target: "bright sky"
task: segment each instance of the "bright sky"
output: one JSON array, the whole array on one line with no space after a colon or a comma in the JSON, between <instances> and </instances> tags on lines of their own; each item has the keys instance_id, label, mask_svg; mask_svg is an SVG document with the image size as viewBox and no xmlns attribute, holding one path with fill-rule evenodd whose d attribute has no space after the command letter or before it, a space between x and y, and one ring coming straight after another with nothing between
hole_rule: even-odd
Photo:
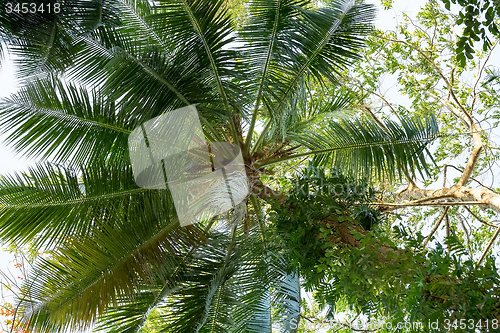
<instances>
[{"instance_id":1,"label":"bright sky","mask_svg":"<svg viewBox=\"0 0 500 333\"><path fill-rule=\"evenodd\" d=\"M15 155L11 150L7 148L3 142L6 136L2 135L0 138L0 175L7 173L14 170L17 170L26 166L26 160L20 157ZM14 68L10 59L6 59L0 71L0 98L6 97L15 92L17 88L14 75L15 68Z\"/></svg>"}]
</instances>

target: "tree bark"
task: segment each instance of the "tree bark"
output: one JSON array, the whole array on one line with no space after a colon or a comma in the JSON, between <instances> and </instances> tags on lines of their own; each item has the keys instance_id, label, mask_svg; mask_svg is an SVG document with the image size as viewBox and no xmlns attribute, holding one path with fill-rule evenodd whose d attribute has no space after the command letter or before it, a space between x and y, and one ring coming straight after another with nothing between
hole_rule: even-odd
<instances>
[{"instance_id":1,"label":"tree bark","mask_svg":"<svg viewBox=\"0 0 500 333\"><path fill-rule=\"evenodd\" d=\"M418 200L419 203L425 203L426 200L430 201L435 200L445 202L475 202L483 209L488 208L500 214L500 195L487 188L471 188L462 186L458 183L450 188L444 188L437 190L433 190L421 189L412 184L398 194L401 199L414 200ZM413 205L411 201L407 202L408 206Z\"/></svg>"}]
</instances>

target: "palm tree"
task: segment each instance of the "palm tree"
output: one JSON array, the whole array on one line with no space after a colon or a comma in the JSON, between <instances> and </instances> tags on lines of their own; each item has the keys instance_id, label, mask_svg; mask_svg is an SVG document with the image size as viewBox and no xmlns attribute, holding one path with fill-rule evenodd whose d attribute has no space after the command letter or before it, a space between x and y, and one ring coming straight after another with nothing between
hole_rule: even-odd
<instances>
[{"instance_id":1,"label":"palm tree","mask_svg":"<svg viewBox=\"0 0 500 333\"><path fill-rule=\"evenodd\" d=\"M139 332L153 309L159 309L166 332L270 332L277 320L285 331L293 330L291 319L300 319L300 286L298 274L289 270L285 254L270 241L264 207L266 202L283 201L286 195L273 192L259 177L280 163L285 174L288 163L311 157L326 169L339 167L351 174L395 177L427 169L422 152L436 133L435 121L406 120L401 124L389 121L382 127L370 118L346 119L346 111L358 108L362 96L338 84L350 64L357 59L375 12L371 6L348 0L329 1L318 6L307 0L254 0L244 7L248 16L236 26L224 0L109 0L104 1L62 0L60 13L2 13L0 33L7 50L17 57L23 84L19 92L1 103L0 128L9 133L8 141L17 151L43 160L26 174L3 176L0 186L0 239L20 245L46 249L51 254L35 263L20 303L27 326L53 332L86 327L95 322L105 332ZM128 134L147 120L180 107L196 104L207 140L233 142L241 149L254 194L227 215L187 227L179 226L169 191L138 188L133 179L127 145Z\"/></svg>"}]
</instances>

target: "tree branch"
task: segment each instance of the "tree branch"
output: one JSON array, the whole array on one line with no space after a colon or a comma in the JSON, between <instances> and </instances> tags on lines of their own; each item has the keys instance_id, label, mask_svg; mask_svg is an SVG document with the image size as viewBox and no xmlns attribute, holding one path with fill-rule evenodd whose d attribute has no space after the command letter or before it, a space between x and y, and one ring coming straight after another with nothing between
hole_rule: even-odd
<instances>
[{"instance_id":1,"label":"tree branch","mask_svg":"<svg viewBox=\"0 0 500 333\"><path fill-rule=\"evenodd\" d=\"M500 227L499 225L496 225L485 221L475 214L471 209L466 206L465 209L480 222L489 226L496 227L494 228Z\"/></svg>"},{"instance_id":2,"label":"tree branch","mask_svg":"<svg viewBox=\"0 0 500 333\"><path fill-rule=\"evenodd\" d=\"M487 247L483 253L480 259L477 261L476 266L477 267L479 266L486 256L494 242L500 233L500 226L498 226L496 231L494 235L490 241Z\"/></svg>"},{"instance_id":3,"label":"tree branch","mask_svg":"<svg viewBox=\"0 0 500 333\"><path fill-rule=\"evenodd\" d=\"M461 177L455 186L462 186L466 184L472 173L482 150L483 146L481 136L482 129L474 122L471 116L455 95L453 88L453 86L448 79L434 61L427 56L421 49L408 42L404 41L380 36L381 39L393 42L401 43L410 47L418 52L436 71L446 84L453 99L461 109L459 110L448 101L429 91L423 87L421 87L426 94L438 101L442 104L457 117L463 121L468 127L474 143L473 148ZM407 76L411 77L407 72L403 70Z\"/></svg>"},{"instance_id":4,"label":"tree branch","mask_svg":"<svg viewBox=\"0 0 500 333\"><path fill-rule=\"evenodd\" d=\"M452 204L453 205L463 205L467 204L484 206L484 208L488 208L500 214L500 195L486 188L470 188L462 186L458 184L458 183L450 188L445 188L438 190L425 190L411 185L399 194L401 197L411 200L422 199L435 200L445 196L448 197L447 202L439 202L439 204L444 205ZM401 204L402 205L412 206L412 202Z\"/></svg>"}]
</instances>

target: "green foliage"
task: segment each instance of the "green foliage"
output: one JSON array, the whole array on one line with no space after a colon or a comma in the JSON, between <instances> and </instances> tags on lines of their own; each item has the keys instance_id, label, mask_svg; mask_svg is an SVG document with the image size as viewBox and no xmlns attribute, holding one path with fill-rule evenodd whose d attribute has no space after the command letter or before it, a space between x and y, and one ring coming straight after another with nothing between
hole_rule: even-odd
<instances>
[{"instance_id":1,"label":"green foliage","mask_svg":"<svg viewBox=\"0 0 500 333\"><path fill-rule=\"evenodd\" d=\"M35 79L22 88L13 96L1 101L0 121L11 124L9 128L4 127L1 131L10 133L6 141L29 156L38 156L59 163L70 161L78 165L83 165L95 161L110 161L117 165L129 165L128 151L126 148L128 136L133 129L141 124L144 119L132 112L128 114L128 108L122 104L118 106L109 96L99 91L90 91L72 83L66 83L62 79L52 76L46 78ZM45 136L40 134L46 132Z\"/></svg>"},{"instance_id":2,"label":"green foliage","mask_svg":"<svg viewBox=\"0 0 500 333\"><path fill-rule=\"evenodd\" d=\"M15 174L3 177L0 181L0 213L1 237L22 246L34 240L36 248L49 247L54 243L61 243L67 237L86 235L91 233L92 225L98 221L104 222L109 219L117 222L127 218L127 209L133 210L133 203L148 202L148 207L143 210L152 219L158 219L159 223L166 223L172 218L173 210L165 209L160 212L155 211L155 205L167 204L168 198L165 192L153 192L138 187L133 180L131 167L111 168L107 165L95 165L90 167L77 169L45 163L29 169L27 174Z\"/></svg>"},{"instance_id":3,"label":"green foliage","mask_svg":"<svg viewBox=\"0 0 500 333\"><path fill-rule=\"evenodd\" d=\"M3 178L0 184L0 239L51 249L50 256L36 262L19 306L33 328L57 331L86 327L98 320L103 331L136 332L148 323L148 315L155 314L162 318L162 330L188 332L269 332L274 322L289 331L291 319L297 319L300 312L300 277L291 271L279 251L264 246L267 235L264 227L256 232L251 227L261 215L256 203L251 219L238 215L231 234L213 231L226 217L185 228L179 226L169 191L152 191L136 187L128 159L127 134L143 122L185 105L195 104L199 111L208 141L229 141L241 144L246 164L252 165L269 151L288 146L286 135L291 128L307 129L329 112L337 112L351 103L351 95L344 91L335 99L340 102L322 106L311 114L296 106L307 104L308 94L326 82L337 82L346 69L359 54L374 17L374 7L359 2L329 1L319 6L311 1L254 0L250 3L218 0L149 1L145 0L61 1L61 13L24 15L0 10L0 39L22 65L20 73L23 85L19 93L1 102L0 129L10 135L8 140L18 152L43 159L45 163L25 173ZM256 140L243 140L243 133L249 124L253 129L258 118L269 125ZM249 17L234 23L243 12ZM245 220L246 234L240 227ZM240 210L248 210L244 201Z\"/></svg>"},{"instance_id":4,"label":"green foliage","mask_svg":"<svg viewBox=\"0 0 500 333\"><path fill-rule=\"evenodd\" d=\"M155 308L148 314L147 319L147 320L141 328L140 333L159 333L161 329L162 323L161 315L162 313L156 308Z\"/></svg>"},{"instance_id":5,"label":"green foliage","mask_svg":"<svg viewBox=\"0 0 500 333\"><path fill-rule=\"evenodd\" d=\"M328 176L319 168L310 165L296 179L287 199L283 205L274 206L272 216L275 238L282 248L288 252L291 267L296 268L305 279L305 287L314 292L316 300L321 306L319 311L327 309L327 319L332 319L338 311L361 312L373 321L383 320L395 324L405 322L423 323L423 328L414 327L404 332L430 332L429 323L440 322L438 331L444 330L445 320L464 320L477 322L495 319L500 315L499 300L500 275L492 257L488 258L484 265L478 266L468 256L467 250L459 239L452 235L446 241L448 252L438 243L434 249L422 249L423 236L419 234L409 234L405 228L396 228L388 234L378 214L367 204L374 199L374 191L365 185L362 192L346 191L340 195L334 192L349 183L351 189L361 186L359 182L351 182L345 176L332 172ZM356 241L355 245L345 243L346 236L339 234L339 223L344 223ZM459 331L467 332L466 328Z\"/></svg>"},{"instance_id":6,"label":"green foliage","mask_svg":"<svg viewBox=\"0 0 500 333\"><path fill-rule=\"evenodd\" d=\"M0 104L0 127L16 150L48 161L24 173L7 176L0 181L0 238L35 247L47 247L51 254L35 263L19 306L32 327L60 332L96 324L104 332L269 332L275 329L294 333L293 322L302 319L301 285L313 290L318 303L331 317L336 310L358 310L377 318L425 320L449 316L478 319L497 316L498 275L492 260L475 269L473 262L461 259L466 249L460 243L462 235L447 240L451 255L440 248L423 251L421 235L409 236L399 229L392 233L372 204L384 194L370 188L374 181L413 175L436 177L435 169L425 159L434 157L427 148L434 138L440 137L436 160L459 155L466 147L457 137L439 135L438 122L442 131L466 133L455 119L435 110L439 105L427 95L439 92L440 76L428 61L444 61L458 81L464 72L453 59L442 60L452 46L449 17L428 4L418 17L426 29L435 28L435 39L418 29L409 29L408 17L395 33L374 33L366 53L361 53L374 16L374 8L357 1L347 1L257 0L253 1L193 0L173 1L119 0L89 1L63 1L61 15L8 16L0 10L0 35L9 50L23 63L21 91ZM248 215L233 213L181 229L168 191L137 188L128 161L127 134L145 121L189 103L197 105L208 142L229 141L240 144L248 171L262 176L261 180L289 191L286 201L273 205L270 216L255 196L237 207ZM377 91L379 75L397 72L399 81L412 104L394 109L399 121L360 114L360 106L366 105L367 93L361 89L338 87L347 81L349 65L363 57L379 57L372 68L359 61L357 71L364 87ZM310 157L314 163L295 178L290 168L302 168L299 157ZM469 100L471 89L462 88L454 102L475 104ZM499 102L490 89L482 93L487 108ZM411 223L420 223L436 212L414 217ZM398 34L403 36L405 43L387 43ZM477 243L490 233L477 233Z\"/></svg>"},{"instance_id":7,"label":"green foliage","mask_svg":"<svg viewBox=\"0 0 500 333\"><path fill-rule=\"evenodd\" d=\"M496 38L500 37L500 32L498 24L496 20L500 15L500 2L493 0L441 0L449 11L452 3L462 6L459 15L456 19L456 23L463 26L462 36L460 36L456 44L456 57L459 64L465 68L466 59L472 59L474 54L474 43L482 41L482 46L484 51L488 50L492 45L490 36Z\"/></svg>"},{"instance_id":8,"label":"green foliage","mask_svg":"<svg viewBox=\"0 0 500 333\"><path fill-rule=\"evenodd\" d=\"M342 168L345 173L351 174L355 177L370 177L374 174L379 178L387 177L391 180L397 177L401 178L406 174L414 174L417 170L422 176L429 171L426 157L432 160L432 156L426 147L438 136L439 130L435 117L432 113L426 119L414 118L404 118L401 124L387 120L383 128L372 121L363 119L334 121L324 122L317 127L291 137L291 139L319 153L315 156L316 161L324 166L333 166Z\"/></svg>"},{"instance_id":9,"label":"green foliage","mask_svg":"<svg viewBox=\"0 0 500 333\"><path fill-rule=\"evenodd\" d=\"M309 285L313 285L325 275L322 271L325 261L335 253L337 247L341 247L348 244L342 244L342 238L339 234L337 223L343 223L349 226L358 226L365 230L369 230L379 223L379 213L366 204L373 200L375 193L364 181L353 181L335 170L326 175L323 169L310 165L301 174L296 176L293 186L284 204L273 206L272 218L277 240L281 247L288 252L291 267L298 269L301 275L305 277Z\"/></svg>"},{"instance_id":10,"label":"green foliage","mask_svg":"<svg viewBox=\"0 0 500 333\"><path fill-rule=\"evenodd\" d=\"M500 313L498 288L500 281L500 275L493 259L489 258L484 266L477 267L473 261L463 259L463 246L453 236L446 241L450 245L451 253L446 252L440 245L431 250L422 250L419 245L423 239L409 234L403 229L396 229L395 234L405 250L398 250L391 246L392 250L385 250L380 244L394 244L381 234L371 233L365 236L358 234L361 244L358 248L338 249L325 268L325 278L319 285L315 294L319 303L328 306L332 314L339 310L361 311L373 320L383 319L394 324L404 322L423 323L423 330L414 327L406 332L443 332L446 319L451 321L464 319L476 323L498 318ZM430 330L429 323L440 322L436 330ZM458 329L457 332L470 332L466 329Z\"/></svg>"},{"instance_id":11,"label":"green foliage","mask_svg":"<svg viewBox=\"0 0 500 333\"><path fill-rule=\"evenodd\" d=\"M401 97L397 103L391 104L391 98L385 96L385 101L372 94L371 98L382 103L381 107L376 109L381 119L388 118L426 117L433 112L440 129L439 139L435 141L435 145L432 154L437 165L430 165L430 177L421 181L427 186L432 184L443 171L443 165L457 158L460 162L457 167L462 168L465 162L462 154L470 152L471 143L468 139L469 130L462 121L447 109L447 105L460 109L459 104L483 123L495 123L497 117L499 98L494 85L481 83L484 73L475 77L470 84L471 74L483 67L485 62L494 58L489 56L491 51L476 50L473 59L467 62L464 69L456 60L454 54L454 33L453 29L454 19L448 12L431 2L427 2L414 18L404 14L394 31L384 33L379 30L369 39L363 62L359 62L354 73L365 88L375 92L385 89L381 85L382 80L396 80ZM474 176L485 172L498 157L498 152L492 151L480 156ZM490 126L485 126L483 140L494 146ZM378 103L370 99L369 103ZM449 91L452 86L454 94Z\"/></svg>"}]
</instances>

